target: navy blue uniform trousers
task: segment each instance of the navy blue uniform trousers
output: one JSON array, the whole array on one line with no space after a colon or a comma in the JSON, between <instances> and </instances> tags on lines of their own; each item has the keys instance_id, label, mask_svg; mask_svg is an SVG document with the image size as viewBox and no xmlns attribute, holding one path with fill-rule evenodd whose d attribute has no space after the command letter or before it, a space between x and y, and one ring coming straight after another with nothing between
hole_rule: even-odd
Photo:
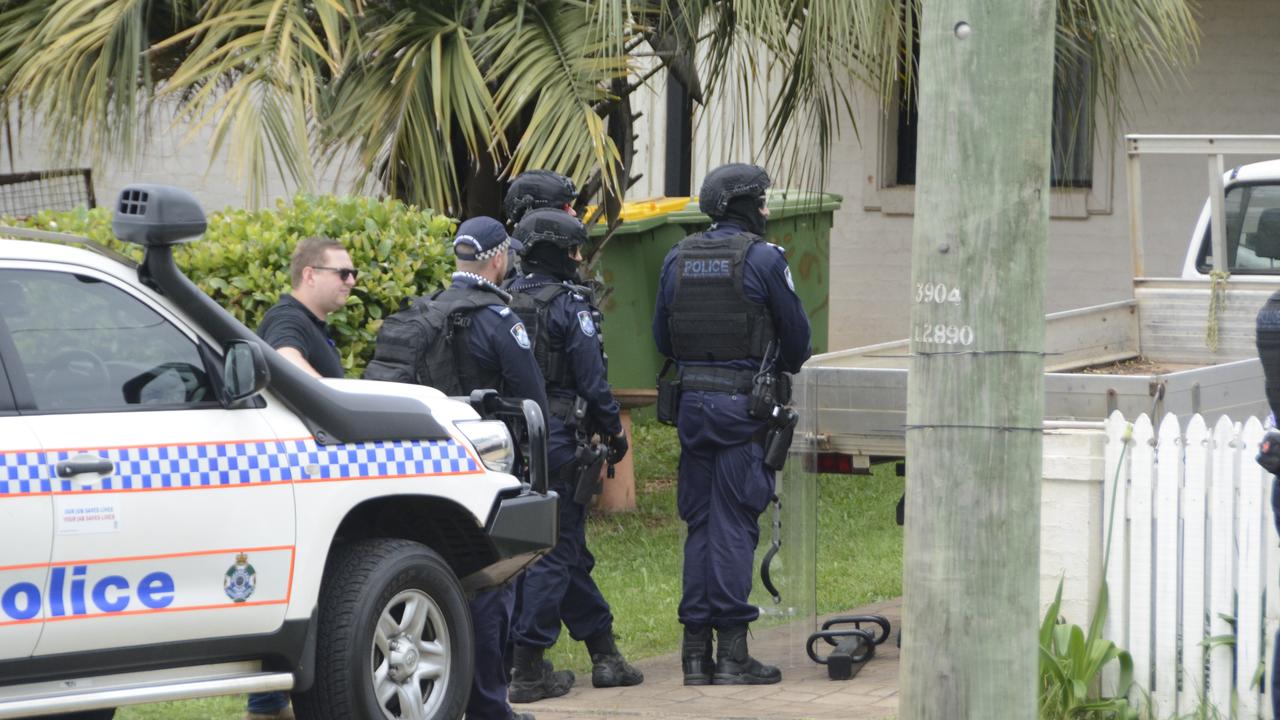
<instances>
[{"instance_id":1,"label":"navy blue uniform trousers","mask_svg":"<svg viewBox=\"0 0 1280 720\"><path fill-rule=\"evenodd\" d=\"M763 449L752 437L764 424L747 415L748 395L686 390L681 397L677 430L681 446L678 476L677 500L679 515L688 526L684 550L683 589L678 618L684 625L724 627L749 623L758 618L758 609L748 602L752 584L754 553L759 537L758 520L774 493L775 474L763 465Z\"/></svg>"},{"instance_id":2,"label":"navy blue uniform trousers","mask_svg":"<svg viewBox=\"0 0 1280 720\"><path fill-rule=\"evenodd\" d=\"M475 644L475 669L471 691L466 713L467 720L508 720L513 716L507 697L508 686L507 665L503 657L508 637L515 594L514 583L476 594L470 602Z\"/></svg>"},{"instance_id":3,"label":"navy blue uniform trousers","mask_svg":"<svg viewBox=\"0 0 1280 720\"><path fill-rule=\"evenodd\" d=\"M591 575L596 560L586 545L586 506L573 501L573 488L564 475L569 464L553 470L553 488L559 495L559 532L555 548L535 563L521 576L520 605L512 631L514 644L546 648L553 646L559 637L562 621L573 639L581 641L611 629L613 620L610 608Z\"/></svg>"}]
</instances>

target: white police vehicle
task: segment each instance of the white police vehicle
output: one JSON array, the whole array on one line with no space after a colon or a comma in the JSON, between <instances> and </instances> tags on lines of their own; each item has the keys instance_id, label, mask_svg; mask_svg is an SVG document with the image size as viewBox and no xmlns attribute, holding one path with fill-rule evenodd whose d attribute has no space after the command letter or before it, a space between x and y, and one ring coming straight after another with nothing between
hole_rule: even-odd
<instances>
[{"instance_id":1,"label":"white police vehicle","mask_svg":"<svg viewBox=\"0 0 1280 720\"><path fill-rule=\"evenodd\" d=\"M172 261L172 244L201 235L205 217L192 196L174 188L138 185L124 190L112 226L119 238L146 246L145 261L137 268L88 250L29 240L0 239L0 718L58 715L109 719L118 705L254 691L291 690L300 718L459 718L465 706L473 667L472 629L465 593L504 582L549 548L556 537L556 496L546 492L545 428L536 404L481 391L463 403L425 387L351 380L314 380L276 354L185 278ZM40 235L12 229L0 236Z\"/></svg>"}]
</instances>

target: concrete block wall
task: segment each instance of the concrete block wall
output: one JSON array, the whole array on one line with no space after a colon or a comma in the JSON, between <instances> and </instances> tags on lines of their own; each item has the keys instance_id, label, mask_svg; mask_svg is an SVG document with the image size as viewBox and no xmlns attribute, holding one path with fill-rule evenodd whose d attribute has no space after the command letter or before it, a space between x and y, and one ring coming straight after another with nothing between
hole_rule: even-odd
<instances>
[{"instance_id":1,"label":"concrete block wall","mask_svg":"<svg viewBox=\"0 0 1280 720\"><path fill-rule=\"evenodd\" d=\"M1052 601L1060 580L1063 584L1061 616L1071 623L1087 627L1091 619L1102 577L1102 550L1106 529L1102 500L1105 435L1100 425L1097 429L1047 429L1044 436L1041 499L1040 590L1041 617Z\"/></svg>"},{"instance_id":2,"label":"concrete block wall","mask_svg":"<svg viewBox=\"0 0 1280 720\"><path fill-rule=\"evenodd\" d=\"M225 152L211 159L211 130L207 128L189 138L185 137L185 128L172 126L167 122L157 121L152 123L138 154L130 157L110 157L95 166L89 157L63 158L49 146L38 122L24 122L20 130L16 124L12 163L7 151L0 156L0 173L48 170L58 167L92 167L95 195L99 206L109 205L126 184L141 182L174 185L192 192L207 212L252 206L252 199L247 196L247 184L240 179L228 162ZM354 173L344 170L338 161L320 169L314 191L342 194L361 191L362 187L354 183ZM261 206L271 207L277 199L292 197L299 188L276 173L269 173L267 197L260 199Z\"/></svg>"}]
</instances>

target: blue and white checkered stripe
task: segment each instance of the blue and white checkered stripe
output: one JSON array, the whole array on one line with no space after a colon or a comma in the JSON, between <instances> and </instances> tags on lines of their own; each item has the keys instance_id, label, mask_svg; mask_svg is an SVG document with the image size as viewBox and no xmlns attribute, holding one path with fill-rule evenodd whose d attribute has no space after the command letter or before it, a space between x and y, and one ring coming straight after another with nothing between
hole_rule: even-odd
<instances>
[{"instance_id":1,"label":"blue and white checkered stripe","mask_svg":"<svg viewBox=\"0 0 1280 720\"><path fill-rule=\"evenodd\" d=\"M250 485L300 481L391 478L408 476L473 473L480 469L459 443L452 441L397 441L322 446L309 439L305 440L117 448L93 452L114 462L114 473L90 488L119 491ZM62 450L50 452L36 451L0 452L0 497L57 492L81 492L71 480L56 477L55 465L84 451Z\"/></svg>"},{"instance_id":2,"label":"blue and white checkered stripe","mask_svg":"<svg viewBox=\"0 0 1280 720\"><path fill-rule=\"evenodd\" d=\"M383 477L473 473L480 469L459 443L451 441L420 442L406 441L360 443L331 446L319 446L311 441L286 442L291 460L291 480L348 479L365 479ZM305 476L297 474L302 468L315 469L315 474Z\"/></svg>"}]
</instances>

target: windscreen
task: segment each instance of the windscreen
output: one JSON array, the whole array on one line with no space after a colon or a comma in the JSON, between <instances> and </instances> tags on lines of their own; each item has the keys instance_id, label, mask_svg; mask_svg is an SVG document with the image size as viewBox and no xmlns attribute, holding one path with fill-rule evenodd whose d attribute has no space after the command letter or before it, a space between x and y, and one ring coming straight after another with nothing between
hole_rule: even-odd
<instances>
[{"instance_id":1,"label":"windscreen","mask_svg":"<svg viewBox=\"0 0 1280 720\"><path fill-rule=\"evenodd\" d=\"M1226 190L1224 208L1228 258L1227 267L1232 274L1280 274L1280 185L1267 184L1234 185ZM1206 228L1197 258L1197 269L1206 274L1213 269L1213 253L1210 228Z\"/></svg>"}]
</instances>

